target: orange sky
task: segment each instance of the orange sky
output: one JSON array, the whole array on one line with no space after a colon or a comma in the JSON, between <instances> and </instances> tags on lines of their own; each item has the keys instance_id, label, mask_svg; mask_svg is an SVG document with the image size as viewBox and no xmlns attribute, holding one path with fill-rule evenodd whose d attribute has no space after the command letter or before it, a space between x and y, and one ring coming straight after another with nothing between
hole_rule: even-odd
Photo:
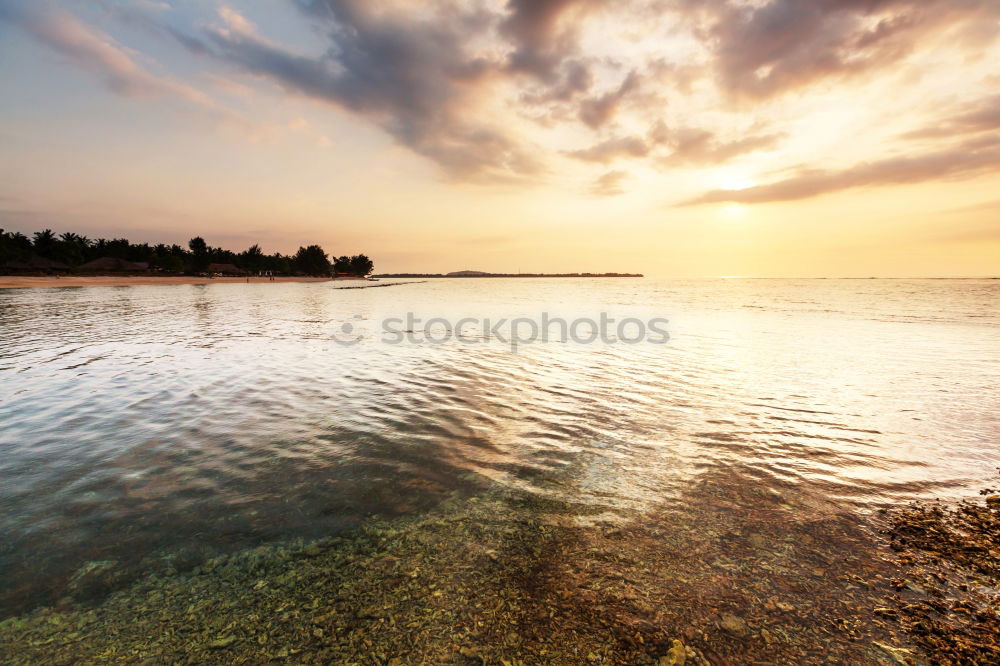
<instances>
[{"instance_id":1,"label":"orange sky","mask_svg":"<svg viewBox=\"0 0 1000 666\"><path fill-rule=\"evenodd\" d=\"M434 11L410 0L320 0L295 3L164 1L39 2L0 2L0 227L28 232L44 228L150 241L181 242L195 234L234 250L259 242L270 252L317 241L336 254L367 252L379 271L634 271L667 276L979 276L1000 274L1000 50L1000 4L992 0L688 0L492 0L436 3Z\"/></svg>"}]
</instances>

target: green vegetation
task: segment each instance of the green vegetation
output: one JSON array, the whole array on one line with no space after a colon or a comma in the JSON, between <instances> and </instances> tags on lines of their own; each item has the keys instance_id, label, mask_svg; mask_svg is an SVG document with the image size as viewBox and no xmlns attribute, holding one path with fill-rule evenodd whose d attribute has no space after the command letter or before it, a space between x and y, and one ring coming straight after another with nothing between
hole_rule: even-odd
<instances>
[{"instance_id":1,"label":"green vegetation","mask_svg":"<svg viewBox=\"0 0 1000 666\"><path fill-rule=\"evenodd\" d=\"M72 271L189 273L221 272L236 274L256 274L267 272L276 275L297 275L328 276L333 270L342 275L363 276L370 274L375 265L366 255L341 256L333 265L321 245L301 246L295 255L265 254L257 243L240 252L209 246L203 237L191 238L186 249L179 245L133 243L124 238L91 240L85 236L70 232L57 235L50 229L35 232L30 238L21 232L6 232L0 228L0 273Z\"/></svg>"},{"instance_id":2,"label":"green vegetation","mask_svg":"<svg viewBox=\"0 0 1000 666\"><path fill-rule=\"evenodd\" d=\"M373 272L374 264L366 255L356 255L350 257L346 256L342 256L336 259L334 263L334 270L337 273L365 276Z\"/></svg>"}]
</instances>

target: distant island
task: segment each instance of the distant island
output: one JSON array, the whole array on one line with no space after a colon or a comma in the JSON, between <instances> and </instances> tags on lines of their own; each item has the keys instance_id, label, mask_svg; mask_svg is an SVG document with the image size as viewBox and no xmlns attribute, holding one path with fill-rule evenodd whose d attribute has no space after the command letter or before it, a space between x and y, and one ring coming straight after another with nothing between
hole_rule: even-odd
<instances>
[{"instance_id":1,"label":"distant island","mask_svg":"<svg viewBox=\"0 0 1000 666\"><path fill-rule=\"evenodd\" d=\"M409 273L379 274L373 277L380 278L643 278L643 274L623 273L500 273L493 273L469 270L463 270L443 274L439 273L431 274Z\"/></svg>"}]
</instances>

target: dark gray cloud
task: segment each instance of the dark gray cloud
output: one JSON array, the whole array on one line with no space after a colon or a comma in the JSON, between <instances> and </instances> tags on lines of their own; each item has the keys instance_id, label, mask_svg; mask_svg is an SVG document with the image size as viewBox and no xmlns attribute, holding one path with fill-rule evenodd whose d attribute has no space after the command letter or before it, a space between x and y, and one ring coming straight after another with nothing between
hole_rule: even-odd
<instances>
[{"instance_id":1,"label":"dark gray cloud","mask_svg":"<svg viewBox=\"0 0 1000 666\"><path fill-rule=\"evenodd\" d=\"M586 125L596 129L610 121L639 84L638 74L628 74L616 88L601 95L587 96L594 80L590 61L579 55L578 36L581 18L601 4L596 0L509 0L500 14L478 4L444 3L434 12L387 10L364 0L300 0L297 6L327 34L330 48L320 56L305 56L274 44L249 30L211 29L200 36L175 35L192 53L210 54L248 73L268 79L290 91L332 103L375 120L399 142L433 160L455 177L514 178L539 174L544 169L533 147L526 145L505 126L475 112L477 100L494 82L523 80L528 89L520 98L528 106L538 106L550 120L559 115L548 106L566 103L576 104L576 116ZM477 52L475 42L500 37L510 50Z\"/></svg>"},{"instance_id":2,"label":"dark gray cloud","mask_svg":"<svg viewBox=\"0 0 1000 666\"><path fill-rule=\"evenodd\" d=\"M604 125L613 118L625 98L639 87L640 79L636 72L632 72L624 80L618 88L603 95L583 100L580 106L579 114L581 121L590 127L596 129Z\"/></svg>"},{"instance_id":3,"label":"dark gray cloud","mask_svg":"<svg viewBox=\"0 0 1000 666\"><path fill-rule=\"evenodd\" d=\"M509 178L538 173L541 167L530 150L496 124L471 114L481 82L496 74L501 64L477 55L468 47L472 37L483 34L490 28L490 16L477 9L442 8L440 15L418 17L394 12L381 12L364 0L325 0L301 5L303 10L323 28L331 43L325 54L314 58L297 54L247 31L215 29L208 32L201 41L217 57L249 73L269 79L287 90L338 105L373 119L402 144L435 161L453 176Z\"/></svg>"},{"instance_id":4,"label":"dark gray cloud","mask_svg":"<svg viewBox=\"0 0 1000 666\"><path fill-rule=\"evenodd\" d=\"M859 164L844 170L825 170L805 169L784 180L740 190L712 190L680 205L695 205L724 202L733 202L751 204L800 200L854 188L881 185L899 185L968 177L995 171L1000 165L1000 137L992 136L965 142L947 149L915 156L894 157L874 162Z\"/></svg>"},{"instance_id":5,"label":"dark gray cloud","mask_svg":"<svg viewBox=\"0 0 1000 666\"><path fill-rule=\"evenodd\" d=\"M620 170L613 170L605 173L600 176L589 186L588 190L592 195L600 197L616 196L623 193L622 181L629 175L624 171Z\"/></svg>"},{"instance_id":6,"label":"dark gray cloud","mask_svg":"<svg viewBox=\"0 0 1000 666\"><path fill-rule=\"evenodd\" d=\"M509 13L499 29L514 45L508 61L509 70L526 73L551 84L556 84L558 80L565 77L564 69L568 62L577 52L578 19L588 10L600 4L598 0L508 0L506 7Z\"/></svg>"},{"instance_id":7,"label":"dark gray cloud","mask_svg":"<svg viewBox=\"0 0 1000 666\"><path fill-rule=\"evenodd\" d=\"M724 93L736 97L764 98L828 78L850 76L879 70L898 62L931 37L944 35L949 31L962 31L970 49L983 41L994 39L999 29L1000 4L994 0L780 0L751 4L729 0L678 0L668 4L702 25L705 42L710 45L718 82Z\"/></svg>"},{"instance_id":8,"label":"dark gray cloud","mask_svg":"<svg viewBox=\"0 0 1000 666\"><path fill-rule=\"evenodd\" d=\"M881 71L903 60L912 51L945 36L968 51L996 37L1000 24L1000 0L625 0L617 5L602 0L448 0L428 4L399 0L296 0L293 4L325 40L317 52L307 53L267 40L225 4L220 11L227 26L205 28L203 22L184 30L154 11L129 11L108 0L94 0L107 14L116 10L122 20L171 38L190 52L267 81L293 93L338 106L377 124L404 146L433 161L455 178L527 179L546 172L541 152L514 121L530 117L549 127L571 122L576 130L594 130L589 140L563 153L579 160L608 165L620 160L646 160L662 168L719 163L776 145L783 135L761 126L739 137L687 125L702 119L675 117L644 134L636 130L673 108L672 96L712 94L710 81L745 113L756 102L821 81ZM130 50L116 47L113 39L62 10L37 13L48 1L0 0L0 20L12 21L78 65L97 72L111 89L122 95L175 96L212 110L214 103L194 88L147 72ZM615 59L616 45L598 54L580 44L590 20L600 20L612 40L627 28L643 39L669 33L697 39L704 57L678 64L654 47L624 63ZM979 106L956 110L936 126L910 133L909 138L963 136L1000 129L1000 105L994 96ZM822 171L797 171L798 189L835 187L845 176ZM502 95L512 106L505 112L497 107Z\"/></svg>"},{"instance_id":9,"label":"dark gray cloud","mask_svg":"<svg viewBox=\"0 0 1000 666\"><path fill-rule=\"evenodd\" d=\"M590 67L581 60L570 60L564 65L561 77L556 84L539 88L535 88L522 96L522 100L530 105L545 105L551 103L570 102L589 90L593 82L594 77Z\"/></svg>"}]
</instances>

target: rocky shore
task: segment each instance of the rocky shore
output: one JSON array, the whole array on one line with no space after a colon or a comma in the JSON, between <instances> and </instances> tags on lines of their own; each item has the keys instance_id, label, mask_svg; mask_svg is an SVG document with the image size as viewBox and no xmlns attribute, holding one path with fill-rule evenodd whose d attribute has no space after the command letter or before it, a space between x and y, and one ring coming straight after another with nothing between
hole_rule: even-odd
<instances>
[{"instance_id":1,"label":"rocky shore","mask_svg":"<svg viewBox=\"0 0 1000 666\"><path fill-rule=\"evenodd\" d=\"M1000 493L999 489L986 489L980 493L986 497L982 502L967 501L954 506L931 503L917 504L888 513L891 548L897 553L901 573L890 582L895 591L891 596L894 606L878 611L884 615L897 619L933 664L1000 664Z\"/></svg>"},{"instance_id":2,"label":"rocky shore","mask_svg":"<svg viewBox=\"0 0 1000 666\"><path fill-rule=\"evenodd\" d=\"M297 663L414 664L646 664L658 666L712 664L855 664L996 663L996 498L951 509L933 506L910 507L885 514L883 536L846 515L794 495L702 479L684 499L624 522L606 519L607 511L490 486L471 497L457 494L426 514L391 520L374 519L350 535L311 542L287 542L215 557L188 571L164 570L101 599L84 600L85 583L115 574L106 564L92 563L80 571L79 597L0 623L0 662L16 664L134 663L223 664Z\"/></svg>"}]
</instances>

